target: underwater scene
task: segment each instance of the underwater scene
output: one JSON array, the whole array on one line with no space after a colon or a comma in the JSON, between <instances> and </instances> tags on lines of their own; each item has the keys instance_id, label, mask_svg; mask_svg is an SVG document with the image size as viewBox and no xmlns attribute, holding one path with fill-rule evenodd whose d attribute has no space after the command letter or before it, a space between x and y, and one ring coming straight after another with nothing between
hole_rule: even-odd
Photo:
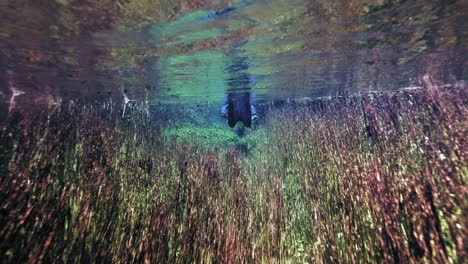
<instances>
[{"instance_id":1,"label":"underwater scene","mask_svg":"<svg viewBox=\"0 0 468 264\"><path fill-rule=\"evenodd\" d=\"M259 263L263 264L328 263L468 263L468 53L468 1L462 0L0 0L0 263Z\"/></svg>"}]
</instances>

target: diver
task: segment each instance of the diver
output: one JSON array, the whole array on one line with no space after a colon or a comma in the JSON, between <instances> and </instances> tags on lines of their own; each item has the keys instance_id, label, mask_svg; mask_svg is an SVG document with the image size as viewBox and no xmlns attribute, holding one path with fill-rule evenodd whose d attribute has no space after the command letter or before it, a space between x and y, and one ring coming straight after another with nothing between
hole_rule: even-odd
<instances>
[{"instance_id":1,"label":"diver","mask_svg":"<svg viewBox=\"0 0 468 264\"><path fill-rule=\"evenodd\" d=\"M256 108L252 103L254 99L254 95L251 91L251 85L255 82L251 75L247 71L249 68L246 57L241 57L233 56L232 62L226 69L230 77L227 81L229 88L227 91L227 95L223 102L221 109L221 116L228 119L228 125L233 128L238 122L242 122L245 127L251 127L252 123L258 119Z\"/></svg>"},{"instance_id":2,"label":"diver","mask_svg":"<svg viewBox=\"0 0 468 264\"><path fill-rule=\"evenodd\" d=\"M241 121L245 127L251 127L252 123L258 120L258 118L255 106L251 104L251 97L250 93L244 93L240 94L229 94L226 102L221 108L221 116L228 119L228 123L230 127L234 127L237 122Z\"/></svg>"}]
</instances>

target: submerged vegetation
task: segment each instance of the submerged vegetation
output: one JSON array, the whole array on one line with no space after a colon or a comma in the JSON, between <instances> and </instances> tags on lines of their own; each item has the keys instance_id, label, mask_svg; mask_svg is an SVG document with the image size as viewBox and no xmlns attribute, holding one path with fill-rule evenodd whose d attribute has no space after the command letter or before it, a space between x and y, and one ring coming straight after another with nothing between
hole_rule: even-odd
<instances>
[{"instance_id":1,"label":"submerged vegetation","mask_svg":"<svg viewBox=\"0 0 468 264\"><path fill-rule=\"evenodd\" d=\"M460 263L466 261L467 185L467 87L436 87L429 85L424 89L372 94L269 106L264 125L240 141L221 148L219 141L210 141L213 147L200 146L204 141L190 141L190 128L169 131L155 119L148 119L144 113L133 113L130 119L121 118L121 109L114 104L64 103L53 110L30 117L14 111L0 126L0 256L4 262L85 263L101 262L108 263L133 262L158 263ZM166 134L177 134L185 139L181 141ZM205 135L223 134L220 130Z\"/></svg>"},{"instance_id":2,"label":"submerged vegetation","mask_svg":"<svg viewBox=\"0 0 468 264\"><path fill-rule=\"evenodd\" d=\"M201 0L1 0L0 5L0 249L0 262L12 263L432 263L467 263L468 190L467 85L438 86L426 77L423 89L382 92L415 85L418 76L428 73L443 84L467 80L466 48L468 1L340 0L293 0L283 1ZM259 96L255 100L272 102L258 107L261 120L253 129L233 130L220 123L219 106L209 105L232 93L243 90ZM332 97L325 99L283 101L289 97Z\"/></svg>"}]
</instances>

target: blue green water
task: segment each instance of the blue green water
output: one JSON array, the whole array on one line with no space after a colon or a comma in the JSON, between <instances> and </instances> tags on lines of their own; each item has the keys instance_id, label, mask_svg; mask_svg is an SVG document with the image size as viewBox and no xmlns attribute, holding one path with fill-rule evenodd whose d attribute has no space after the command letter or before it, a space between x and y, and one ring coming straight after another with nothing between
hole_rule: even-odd
<instances>
[{"instance_id":1,"label":"blue green water","mask_svg":"<svg viewBox=\"0 0 468 264\"><path fill-rule=\"evenodd\" d=\"M466 258L467 188L468 46L468 1L460 0L0 0L0 263L422 263L462 263ZM221 115L226 99L231 100L226 109L242 117L243 125L234 126ZM258 117L249 112L249 101L257 108ZM249 122L258 118L248 130Z\"/></svg>"},{"instance_id":2,"label":"blue green water","mask_svg":"<svg viewBox=\"0 0 468 264\"><path fill-rule=\"evenodd\" d=\"M2 5L3 27L0 31L2 58L0 62L3 101L8 102L18 90L22 95L14 97L18 105L49 104L61 99L104 99L123 100L125 95L131 100L146 101L151 104L219 104L228 92L247 90L256 95L255 102L310 97L336 96L373 91L397 90L406 87L419 87L422 76L427 75L440 83L449 84L467 80L467 24L468 4L464 1L397 0L315 1L298 0L168 1L127 2L117 4L90 2L85 5L65 0L54 2L40 1L33 4L11 1ZM250 79L248 84L229 81L237 79Z\"/></svg>"},{"instance_id":3,"label":"blue green water","mask_svg":"<svg viewBox=\"0 0 468 264\"><path fill-rule=\"evenodd\" d=\"M253 81L247 86L255 94L258 101L306 97L334 96L372 91L393 90L411 86L418 86L420 77L428 73L443 82L448 83L466 79L466 39L467 25L461 22L466 19L466 14L459 7L464 5L454 2L450 4L432 1L408 1L398 4L375 7L364 5L357 5L358 10L342 9L339 2L320 5L301 0L287 1L246 1L233 5L228 9L195 11L181 16L169 22L146 27L135 34L146 39L133 47L143 56L153 53L152 60L148 68L151 84L156 87L149 98L154 103L219 102L229 89L243 89L246 85L231 86L228 80L244 74ZM243 69L234 69L238 58L244 61ZM345 9L353 6L342 4Z\"/></svg>"}]
</instances>

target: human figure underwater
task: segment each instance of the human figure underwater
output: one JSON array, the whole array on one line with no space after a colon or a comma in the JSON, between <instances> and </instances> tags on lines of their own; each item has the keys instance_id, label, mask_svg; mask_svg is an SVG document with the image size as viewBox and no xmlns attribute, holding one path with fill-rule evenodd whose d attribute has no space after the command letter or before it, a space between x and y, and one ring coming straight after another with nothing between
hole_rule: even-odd
<instances>
[{"instance_id":1,"label":"human figure underwater","mask_svg":"<svg viewBox=\"0 0 468 264\"><path fill-rule=\"evenodd\" d=\"M246 58L241 57L237 57L232 64L227 69L227 70L231 76L227 81L229 88L227 92L227 97L223 101L223 105L221 108L221 116L228 119L228 124L232 129L239 121L242 122L245 127L251 127L252 123L258 119L256 108L251 104L254 98L254 94L250 92L252 83L252 79L250 78L249 74L244 71L248 69Z\"/></svg>"}]
</instances>

